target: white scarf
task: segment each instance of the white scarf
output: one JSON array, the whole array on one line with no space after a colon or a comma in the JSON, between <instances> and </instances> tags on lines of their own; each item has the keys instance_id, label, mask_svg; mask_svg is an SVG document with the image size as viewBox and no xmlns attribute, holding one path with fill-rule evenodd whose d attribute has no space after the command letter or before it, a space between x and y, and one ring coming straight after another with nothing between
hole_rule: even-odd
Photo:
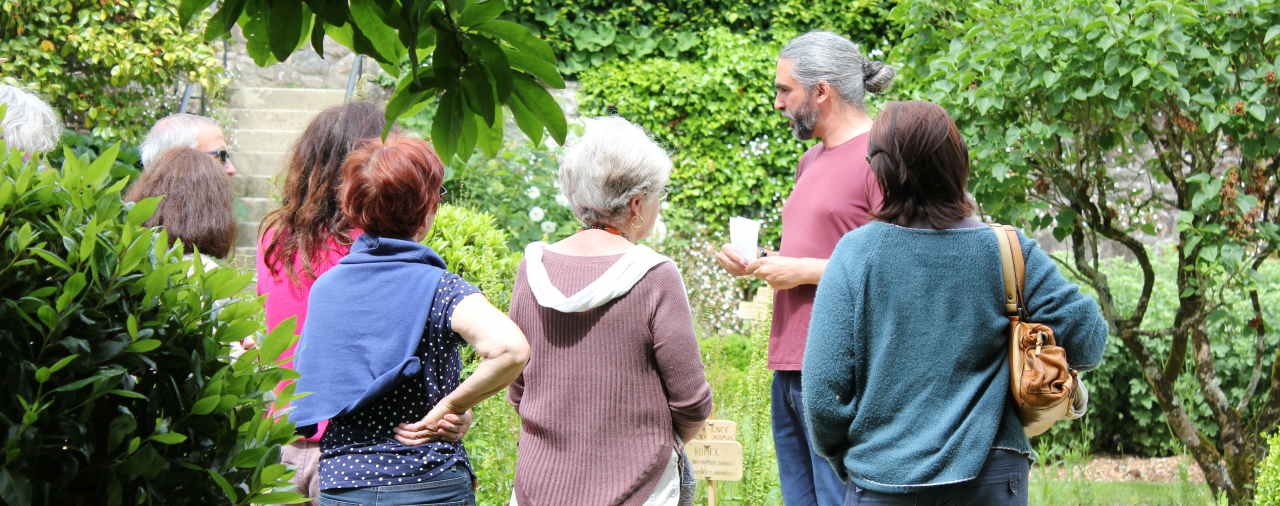
<instances>
[{"instance_id":1,"label":"white scarf","mask_svg":"<svg viewBox=\"0 0 1280 506\"><path fill-rule=\"evenodd\" d=\"M546 246L545 242L535 242L528 245L525 250L525 264L528 283L539 305L565 313L582 312L599 307L625 294L655 266L671 260L646 246L636 245L627 250L619 260L608 268L601 276L570 297L566 297L562 292L553 285L542 262L542 253Z\"/></svg>"}]
</instances>

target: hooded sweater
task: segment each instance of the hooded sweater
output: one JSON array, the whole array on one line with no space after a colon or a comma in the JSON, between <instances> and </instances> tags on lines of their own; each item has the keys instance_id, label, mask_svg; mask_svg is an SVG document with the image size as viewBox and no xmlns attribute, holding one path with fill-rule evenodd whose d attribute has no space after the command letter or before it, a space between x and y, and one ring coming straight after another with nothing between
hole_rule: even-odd
<instances>
[{"instance_id":1,"label":"hooded sweater","mask_svg":"<svg viewBox=\"0 0 1280 506\"><path fill-rule=\"evenodd\" d=\"M520 506L565 505L644 505L657 487L675 449L674 429L698 424L711 414L712 400L701 362L683 282L673 262L640 245L622 255L582 257L549 252L536 243L526 250L513 291L510 315L530 341L531 359L508 393L522 421L514 489Z\"/></svg>"}]
</instances>

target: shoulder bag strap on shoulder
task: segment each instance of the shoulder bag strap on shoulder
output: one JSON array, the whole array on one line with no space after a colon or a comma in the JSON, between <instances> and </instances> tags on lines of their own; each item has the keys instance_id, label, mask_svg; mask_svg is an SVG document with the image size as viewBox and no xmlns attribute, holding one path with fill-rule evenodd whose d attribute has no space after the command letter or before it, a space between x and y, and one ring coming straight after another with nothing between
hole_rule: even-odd
<instances>
[{"instance_id":1,"label":"shoulder bag strap on shoulder","mask_svg":"<svg viewBox=\"0 0 1280 506\"><path fill-rule=\"evenodd\" d=\"M1001 258L1005 297L1005 308L1008 316L1021 316L1024 309L1023 293L1025 270L1024 260L1020 243L1015 229L1011 226L994 224L990 226L997 237Z\"/></svg>"}]
</instances>

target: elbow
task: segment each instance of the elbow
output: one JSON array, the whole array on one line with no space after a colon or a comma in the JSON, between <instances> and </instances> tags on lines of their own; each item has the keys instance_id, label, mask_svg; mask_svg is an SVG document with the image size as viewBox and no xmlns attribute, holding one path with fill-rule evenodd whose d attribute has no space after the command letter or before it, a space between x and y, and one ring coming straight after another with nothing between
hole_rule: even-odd
<instances>
[{"instance_id":1,"label":"elbow","mask_svg":"<svg viewBox=\"0 0 1280 506\"><path fill-rule=\"evenodd\" d=\"M506 368L512 368L518 371L523 369L530 359L531 355L529 345L523 335L519 335L519 339L515 339L508 343L498 358Z\"/></svg>"}]
</instances>

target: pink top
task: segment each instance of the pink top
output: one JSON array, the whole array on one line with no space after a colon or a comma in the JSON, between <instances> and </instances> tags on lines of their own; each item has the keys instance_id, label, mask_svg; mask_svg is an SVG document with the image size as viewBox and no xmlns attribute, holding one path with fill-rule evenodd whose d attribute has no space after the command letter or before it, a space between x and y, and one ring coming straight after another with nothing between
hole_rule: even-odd
<instances>
[{"instance_id":1,"label":"pink top","mask_svg":"<svg viewBox=\"0 0 1280 506\"><path fill-rule=\"evenodd\" d=\"M276 275L272 275L265 259L265 253L274 236L274 230L267 230L258 244L256 259L257 283L257 294L266 296L265 303L266 323L268 329L273 329L282 321L292 316L296 316L295 333L300 334L306 317L308 296L316 278L305 275L301 262L296 258L292 259L297 270L299 284L292 283L283 264ZM317 278L336 264L349 252L350 244L340 244L335 238L330 238L325 248L312 259L312 268ZM297 343L282 352L279 358L288 360L281 367L293 369L292 359ZM305 439L311 441L319 441L328 422L318 423L316 435ZM355 238L364 232L359 230L351 230L350 237ZM278 392L293 381L287 380L277 387Z\"/></svg>"},{"instance_id":2,"label":"pink top","mask_svg":"<svg viewBox=\"0 0 1280 506\"><path fill-rule=\"evenodd\" d=\"M782 238L779 252L781 256L828 259L839 241L847 232L874 220L872 214L881 207L883 194L866 160L869 133L865 133L829 150L820 142L805 152L798 165L796 183L782 210ZM771 369L797 371L801 369L816 285L801 285L794 288L776 291L767 366Z\"/></svg>"}]
</instances>

